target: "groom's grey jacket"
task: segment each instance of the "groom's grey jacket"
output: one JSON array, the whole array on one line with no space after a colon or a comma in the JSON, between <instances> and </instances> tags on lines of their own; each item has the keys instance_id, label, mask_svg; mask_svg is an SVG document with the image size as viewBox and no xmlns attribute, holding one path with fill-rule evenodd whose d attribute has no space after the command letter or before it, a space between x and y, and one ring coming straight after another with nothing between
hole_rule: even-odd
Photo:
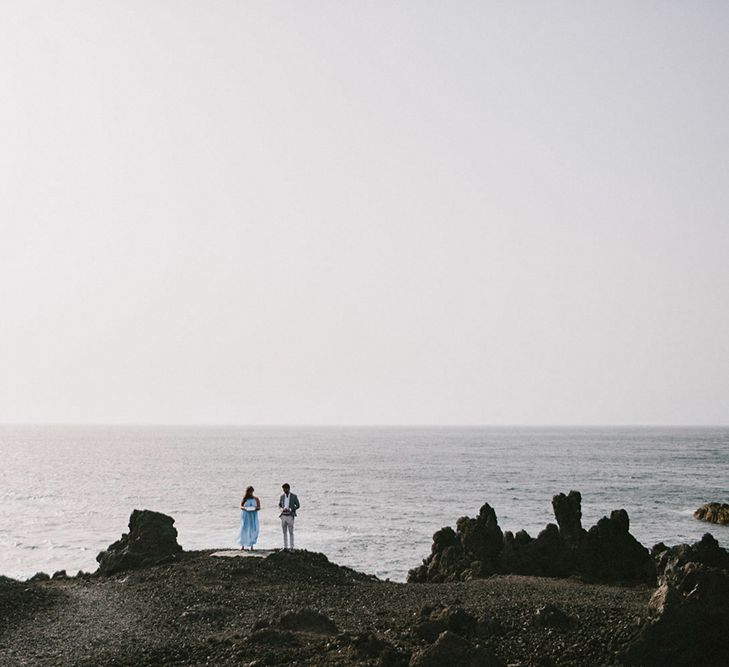
<instances>
[{"instance_id":1,"label":"groom's grey jacket","mask_svg":"<svg viewBox=\"0 0 729 667\"><path fill-rule=\"evenodd\" d=\"M296 510L300 508L298 497L293 493L289 493L289 503L290 515L296 517ZM283 510L284 507L285 493L280 496L279 507Z\"/></svg>"}]
</instances>

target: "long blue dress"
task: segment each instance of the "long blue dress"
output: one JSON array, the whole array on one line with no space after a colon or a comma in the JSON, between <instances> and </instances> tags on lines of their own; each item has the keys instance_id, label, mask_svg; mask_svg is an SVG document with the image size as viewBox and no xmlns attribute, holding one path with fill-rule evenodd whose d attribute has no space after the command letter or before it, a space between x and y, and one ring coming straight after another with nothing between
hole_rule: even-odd
<instances>
[{"instance_id":1,"label":"long blue dress","mask_svg":"<svg viewBox=\"0 0 729 667\"><path fill-rule=\"evenodd\" d=\"M256 543L259 532L259 526L258 511L253 511L241 510L241 520L240 531L237 543L243 547L251 547ZM257 504L255 498L249 498L244 502L244 507L256 507Z\"/></svg>"}]
</instances>

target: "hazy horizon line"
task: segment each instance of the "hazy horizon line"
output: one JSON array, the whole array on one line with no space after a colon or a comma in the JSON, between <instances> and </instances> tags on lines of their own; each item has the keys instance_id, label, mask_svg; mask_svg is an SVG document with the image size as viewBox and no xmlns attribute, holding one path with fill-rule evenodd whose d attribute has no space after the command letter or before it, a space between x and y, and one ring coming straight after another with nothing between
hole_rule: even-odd
<instances>
[{"instance_id":1,"label":"hazy horizon line","mask_svg":"<svg viewBox=\"0 0 729 667\"><path fill-rule=\"evenodd\" d=\"M604 423L424 423L249 423L159 422L1 422L0 427L17 426L97 427L140 427L144 428L163 427L226 428L729 428L729 423Z\"/></svg>"}]
</instances>

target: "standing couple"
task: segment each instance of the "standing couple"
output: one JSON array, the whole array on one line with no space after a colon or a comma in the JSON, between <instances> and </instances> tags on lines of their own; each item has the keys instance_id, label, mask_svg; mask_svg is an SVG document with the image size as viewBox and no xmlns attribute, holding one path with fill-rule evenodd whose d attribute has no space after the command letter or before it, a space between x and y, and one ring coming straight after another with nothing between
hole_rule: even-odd
<instances>
[{"instance_id":1,"label":"standing couple","mask_svg":"<svg viewBox=\"0 0 729 667\"><path fill-rule=\"evenodd\" d=\"M241 522L238 543L243 551L247 546L252 551L259 534L259 524L258 513L261 508L260 499L254 495L254 488L249 485L240 503L241 515ZM281 524L283 532L284 550L294 549L294 523L296 512L300 507L298 497L290 491L290 485L286 483L282 485L283 493L280 497L279 503Z\"/></svg>"}]
</instances>

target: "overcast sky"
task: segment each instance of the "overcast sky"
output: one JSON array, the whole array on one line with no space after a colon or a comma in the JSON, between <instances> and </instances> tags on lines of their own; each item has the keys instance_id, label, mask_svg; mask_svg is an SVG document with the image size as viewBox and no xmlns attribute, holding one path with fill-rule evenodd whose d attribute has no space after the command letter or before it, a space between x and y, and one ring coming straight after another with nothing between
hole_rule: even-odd
<instances>
[{"instance_id":1,"label":"overcast sky","mask_svg":"<svg viewBox=\"0 0 729 667\"><path fill-rule=\"evenodd\" d=\"M729 424L729 2L320 2L3 0L0 14L0 422L498 424Z\"/></svg>"}]
</instances>

